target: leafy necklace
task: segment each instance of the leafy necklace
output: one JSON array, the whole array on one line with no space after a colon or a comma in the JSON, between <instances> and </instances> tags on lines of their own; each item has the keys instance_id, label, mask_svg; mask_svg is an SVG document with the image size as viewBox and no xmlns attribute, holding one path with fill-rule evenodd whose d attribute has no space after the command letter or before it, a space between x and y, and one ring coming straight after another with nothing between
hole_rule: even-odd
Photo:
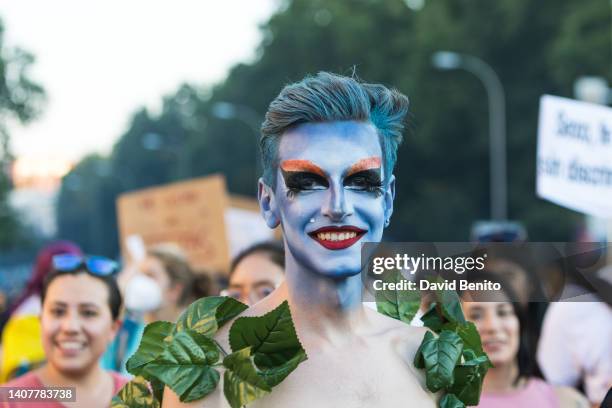
<instances>
[{"instance_id":1,"label":"leafy necklace","mask_svg":"<svg viewBox=\"0 0 612 408\"><path fill-rule=\"evenodd\" d=\"M224 369L224 394L231 408L240 408L268 394L308 357L297 336L287 301L262 316L236 318L229 331L230 351L225 350L213 337L221 327L247 309L246 305L227 297L206 297L191 304L175 323L159 321L146 326L137 352L127 361L127 370L136 377L123 387L112 401L112 408L160 408L164 387L169 386L183 403L201 399L215 390L220 380L219 367ZM440 290L435 293L436 301L422 318L424 325L430 329L425 335L414 359L414 367L425 370L427 388L432 392L442 391L444 395L439 402L440 408L458 408L478 404L485 374L491 363L482 348L480 337L473 323L465 321L457 294L452 291ZM418 292L396 291L377 292L376 302L379 312L409 324L419 308L420 296Z\"/></svg>"}]
</instances>

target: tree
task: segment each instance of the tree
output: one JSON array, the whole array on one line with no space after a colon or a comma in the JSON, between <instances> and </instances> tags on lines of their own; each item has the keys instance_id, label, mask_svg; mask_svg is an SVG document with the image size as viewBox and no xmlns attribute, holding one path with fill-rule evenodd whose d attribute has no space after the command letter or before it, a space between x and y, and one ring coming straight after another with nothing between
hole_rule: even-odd
<instances>
[{"instance_id":1,"label":"tree","mask_svg":"<svg viewBox=\"0 0 612 408\"><path fill-rule=\"evenodd\" d=\"M285 0L278 10L262 28L264 38L258 49L259 58L253 64L236 64L224 81L209 90L187 85L165 99L163 114L153 118L142 112L134 117L131 128L118 142L110 159L119 191L218 172L225 174L230 192L254 195L254 150L257 144L252 128L237 120L218 119L214 114L215 103L226 102L246 106L263 116L268 104L285 84L321 70L357 75L371 82L380 82L397 88L408 95L412 102L408 131L398 156L395 213L388 238L400 241L460 241L468 239L470 225L475 220L489 218L488 150L488 116L485 92L478 79L463 71L440 72L431 67L431 55L435 50L448 49L477 56L491 64L501 78L507 94L508 144L509 217L525 222L532 240L568 240L580 215L538 199L535 195L535 165L538 103L541 95L547 93L570 97L574 79L579 75L609 75L610 51L610 10L608 0L585 0L578 5L570 0L544 0L536 5L528 0L503 0L491 2L439 0L426 2L420 11L409 10L403 0ZM149 150L141 148L147 137L165 149Z\"/></svg>"},{"instance_id":2,"label":"tree","mask_svg":"<svg viewBox=\"0 0 612 408\"><path fill-rule=\"evenodd\" d=\"M41 86L31 80L28 73L29 69L35 58L29 53L19 48L8 49L4 43L4 28L0 19L0 249L10 249L19 244L23 239L20 224L15 213L8 203L8 196L11 189L10 170L13 161L13 157L10 148L10 139L7 124L8 120L16 120L22 123L26 123L34 119L40 111L44 98L44 92Z\"/></svg>"}]
</instances>

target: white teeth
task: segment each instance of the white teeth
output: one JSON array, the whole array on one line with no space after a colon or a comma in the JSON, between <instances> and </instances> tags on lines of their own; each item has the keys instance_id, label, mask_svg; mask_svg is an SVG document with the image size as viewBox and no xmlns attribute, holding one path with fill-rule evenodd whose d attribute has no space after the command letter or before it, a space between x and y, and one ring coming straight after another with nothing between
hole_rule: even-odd
<instances>
[{"instance_id":1,"label":"white teeth","mask_svg":"<svg viewBox=\"0 0 612 408\"><path fill-rule=\"evenodd\" d=\"M358 233L354 232L350 231L351 232L344 232L340 233L332 232L327 232L323 233L323 232L317 234L317 238L320 240L331 241L341 241L351 239L356 237Z\"/></svg>"},{"instance_id":2,"label":"white teeth","mask_svg":"<svg viewBox=\"0 0 612 408\"><path fill-rule=\"evenodd\" d=\"M75 342L69 341L71 342L66 341L68 342L60 342L59 345L62 349L69 350L77 350L82 348L83 346L81 342Z\"/></svg>"}]
</instances>

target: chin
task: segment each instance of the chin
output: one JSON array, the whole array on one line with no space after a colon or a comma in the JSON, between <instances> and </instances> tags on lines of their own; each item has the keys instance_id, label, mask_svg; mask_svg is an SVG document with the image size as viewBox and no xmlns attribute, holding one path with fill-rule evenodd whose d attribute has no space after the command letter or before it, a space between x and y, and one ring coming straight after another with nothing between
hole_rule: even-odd
<instances>
[{"instance_id":1,"label":"chin","mask_svg":"<svg viewBox=\"0 0 612 408\"><path fill-rule=\"evenodd\" d=\"M311 269L318 274L335 278L342 278L357 275L361 273L361 258L359 253L351 253L340 255L340 253L325 254L315 259L315 262L311 262Z\"/></svg>"},{"instance_id":2,"label":"chin","mask_svg":"<svg viewBox=\"0 0 612 408\"><path fill-rule=\"evenodd\" d=\"M491 362L494 366L503 366L510 363L514 360L512 357L508 357L504 355L498 355L490 353L487 353Z\"/></svg>"},{"instance_id":3,"label":"chin","mask_svg":"<svg viewBox=\"0 0 612 408\"><path fill-rule=\"evenodd\" d=\"M81 363L76 364L70 363L63 363L58 364L54 364L55 368L63 375L71 377L77 377L81 376L87 372L89 368L89 366L85 364Z\"/></svg>"}]
</instances>

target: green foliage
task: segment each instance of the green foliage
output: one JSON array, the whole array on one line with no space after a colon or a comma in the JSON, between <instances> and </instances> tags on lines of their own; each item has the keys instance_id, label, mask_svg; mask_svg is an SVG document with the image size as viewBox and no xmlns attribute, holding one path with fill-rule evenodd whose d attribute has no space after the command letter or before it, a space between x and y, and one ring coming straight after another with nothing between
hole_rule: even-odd
<instances>
[{"instance_id":1,"label":"green foliage","mask_svg":"<svg viewBox=\"0 0 612 408\"><path fill-rule=\"evenodd\" d=\"M447 394L441 399L440 404L439 403L440 408L464 408L465 404L453 394Z\"/></svg>"},{"instance_id":2,"label":"green foliage","mask_svg":"<svg viewBox=\"0 0 612 408\"><path fill-rule=\"evenodd\" d=\"M417 291L403 291L386 290L382 291L376 291L375 296L376 305L379 312L393 318L404 322L410 324L420 307L420 293ZM394 272L385 273L382 277L383 282L388 283L396 283L401 281L403 277L399 271L392 271Z\"/></svg>"},{"instance_id":3,"label":"green foliage","mask_svg":"<svg viewBox=\"0 0 612 408\"><path fill-rule=\"evenodd\" d=\"M544 93L572 97L572 85L578 75L601 75L610 79L609 63L611 59L609 3L604 0L545 0L536 4L528 0L505 0L483 3L470 0L459 2L449 0L427 1L421 10L412 11L403 0L367 1L287 0L262 28L263 37L255 62L235 65L225 80L211 88L184 84L173 94L166 97L159 116L140 109L108 158L109 174L83 176L88 186L81 191L70 190L70 183L63 184L58 211L60 235L83 243L86 251L115 256L118 248L115 220L115 198L122 192L216 172L225 174L230 192L255 196L257 142L254 128L284 84L324 69L350 75L355 67L360 78L393 86L410 96L412 104L405 140L398 153L395 210L387 236L397 241L459 241L467 239L472 221L489 218L488 145L488 110L485 91L478 79L466 71L439 71L432 68L430 60L433 51L446 49L471 54L487 61L498 74L506 90L509 217L526 223L531 239L538 241L563 241L568 239L580 216L535 197L535 153L539 97ZM213 104L223 101L249 108L250 115L228 120L213 115ZM93 194L91 202L79 196ZM80 214L80 224L70 213ZM81 175L78 167L71 174Z\"/></svg>"},{"instance_id":4,"label":"green foliage","mask_svg":"<svg viewBox=\"0 0 612 408\"><path fill-rule=\"evenodd\" d=\"M232 351L230 355L212 338L218 329L244 311L248 307L232 298L222 297L211 297L195 301L179 318L177 324L165 322L155 322L146 327L137 352L128 360L127 368L130 373L144 377L138 383L128 388L117 402L129 405L134 398L133 404L145 404L139 400L145 398L140 391L139 384L148 379L153 393L146 394L146 401L156 401L159 407L162 399L164 386L171 388L183 403L201 399L215 390L221 377L217 367L224 367L224 394L232 407L240 407L266 394L283 380L307 357L297 337L287 302L261 317L240 317L230 327L230 344ZM226 355L221 362L220 355Z\"/></svg>"},{"instance_id":5,"label":"green foliage","mask_svg":"<svg viewBox=\"0 0 612 408\"><path fill-rule=\"evenodd\" d=\"M111 404L111 408L160 408L160 402L151 393L146 380L142 377L135 377L135 378L123 386L117 395L112 398Z\"/></svg>"},{"instance_id":6,"label":"green foliage","mask_svg":"<svg viewBox=\"0 0 612 408\"><path fill-rule=\"evenodd\" d=\"M454 332L443 330L437 338L431 332L427 332L420 347L419 352L426 370L426 381L428 389L433 392L449 387L454 383L453 371L461 356L462 349L463 345L460 337Z\"/></svg>"},{"instance_id":7,"label":"green foliage","mask_svg":"<svg viewBox=\"0 0 612 408\"><path fill-rule=\"evenodd\" d=\"M214 390L219 380L219 373L211 366L218 362L220 354L216 345L211 339L192 330L183 330L173 336L160 355L146 365L144 369L146 373L155 377L169 387L185 402L196 400L201 398Z\"/></svg>"},{"instance_id":8,"label":"green foliage","mask_svg":"<svg viewBox=\"0 0 612 408\"><path fill-rule=\"evenodd\" d=\"M246 347L229 355L224 359L223 364L228 370L224 373L224 393L229 403L232 408L239 408L265 395L271 391L271 388L259 373L254 363L250 347Z\"/></svg>"},{"instance_id":9,"label":"green foliage","mask_svg":"<svg viewBox=\"0 0 612 408\"><path fill-rule=\"evenodd\" d=\"M9 175L10 167L14 159L10 147L10 136L6 124L9 119L15 119L24 124L28 123L37 117L41 110L45 97L44 89L30 78L29 71L34 61L33 55L19 48L7 48L4 43L4 25L0 19L0 250L9 250L25 244L27 240L27 234L16 213L9 205L8 198L12 185Z\"/></svg>"},{"instance_id":10,"label":"green foliage","mask_svg":"<svg viewBox=\"0 0 612 408\"><path fill-rule=\"evenodd\" d=\"M480 336L474 324L466 321L461 308L460 300L456 292L445 290L438 290L434 292L436 302L432 303L431 307L421 318L425 326L433 331L427 332L415 354L413 363L416 368L425 370L427 388L432 392L444 391L446 394L439 403L439 407L462 407L466 405L478 405L485 373L492 365L482 347ZM389 299L398 299L405 295L399 293L394 297L387 294L381 298L384 304L377 306L382 313L399 320L397 312L399 305L391 309Z\"/></svg>"},{"instance_id":11,"label":"green foliage","mask_svg":"<svg viewBox=\"0 0 612 408\"><path fill-rule=\"evenodd\" d=\"M237 319L230 330L229 339L231 347L233 351L250 348L256 365L262 372L262 376L270 386L274 386L281 382L297 365L306 359L306 355L297 337L287 301L285 301L277 308L261 317L245 317Z\"/></svg>"},{"instance_id":12,"label":"green foliage","mask_svg":"<svg viewBox=\"0 0 612 408\"><path fill-rule=\"evenodd\" d=\"M126 369L134 375L142 375L143 372L142 367L154 360L158 356L163 352L165 345L164 341L167 336L171 334L174 328L174 324L163 321L158 321L147 325L143 333L142 339L137 350L129 359L126 364Z\"/></svg>"},{"instance_id":13,"label":"green foliage","mask_svg":"<svg viewBox=\"0 0 612 408\"><path fill-rule=\"evenodd\" d=\"M217 296L215 297L208 297L200 299L191 304L189 308L181 314L176 324L176 333L186 329L190 329L206 336L213 336L217 331L221 327L230 320L237 316L245 310L247 306L232 298Z\"/></svg>"},{"instance_id":14,"label":"green foliage","mask_svg":"<svg viewBox=\"0 0 612 408\"><path fill-rule=\"evenodd\" d=\"M438 290L434 292L436 301L436 306L443 317L447 321L461 325L466 323L461 306L460 299L455 291L443 290ZM437 282L443 282L440 277Z\"/></svg>"}]
</instances>

